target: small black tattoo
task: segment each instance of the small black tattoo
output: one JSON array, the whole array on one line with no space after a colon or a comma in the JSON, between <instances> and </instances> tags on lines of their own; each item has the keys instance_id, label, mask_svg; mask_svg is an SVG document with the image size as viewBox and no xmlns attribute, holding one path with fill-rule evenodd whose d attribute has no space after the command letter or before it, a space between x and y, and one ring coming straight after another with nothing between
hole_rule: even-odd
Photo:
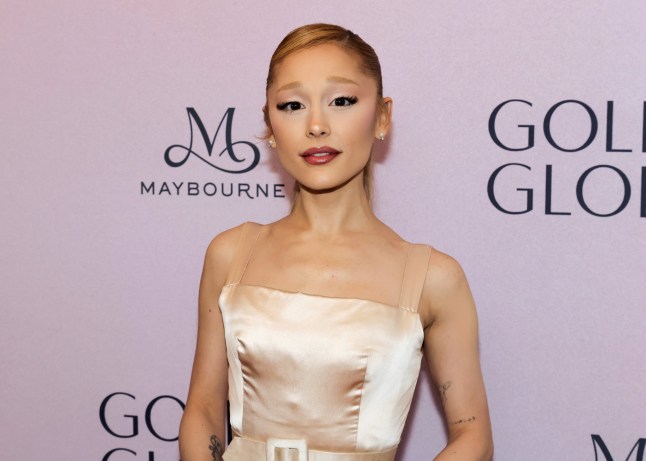
<instances>
[{"instance_id":1,"label":"small black tattoo","mask_svg":"<svg viewBox=\"0 0 646 461\"><path fill-rule=\"evenodd\" d=\"M438 389L440 393L441 401L443 405L446 403L447 398L446 393L447 391L450 387L452 383L451 381L448 381L438 386Z\"/></svg>"},{"instance_id":2,"label":"small black tattoo","mask_svg":"<svg viewBox=\"0 0 646 461\"><path fill-rule=\"evenodd\" d=\"M210 443L209 448L211 451L213 461L222 461L223 450L220 442L215 435L210 435Z\"/></svg>"},{"instance_id":3,"label":"small black tattoo","mask_svg":"<svg viewBox=\"0 0 646 461\"><path fill-rule=\"evenodd\" d=\"M473 416L467 419L461 419L453 421L449 421L448 424L451 425L455 425L463 423L471 422L476 420L476 418L477 417Z\"/></svg>"}]
</instances>

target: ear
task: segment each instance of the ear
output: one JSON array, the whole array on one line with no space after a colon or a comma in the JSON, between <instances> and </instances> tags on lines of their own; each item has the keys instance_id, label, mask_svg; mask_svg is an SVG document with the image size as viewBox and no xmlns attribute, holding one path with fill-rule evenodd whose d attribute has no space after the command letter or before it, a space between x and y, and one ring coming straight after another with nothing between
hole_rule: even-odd
<instances>
[{"instance_id":1,"label":"ear","mask_svg":"<svg viewBox=\"0 0 646 461\"><path fill-rule=\"evenodd\" d=\"M387 135L389 131L391 125L392 117L392 113L393 103L392 98L388 97L384 97L381 102L378 115L375 133L375 138L381 139Z\"/></svg>"}]
</instances>

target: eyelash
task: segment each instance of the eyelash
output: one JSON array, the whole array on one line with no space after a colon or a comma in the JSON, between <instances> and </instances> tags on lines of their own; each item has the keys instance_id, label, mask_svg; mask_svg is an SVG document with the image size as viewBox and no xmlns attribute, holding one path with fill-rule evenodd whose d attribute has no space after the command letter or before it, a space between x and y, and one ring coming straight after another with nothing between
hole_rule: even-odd
<instances>
[{"instance_id":1,"label":"eyelash","mask_svg":"<svg viewBox=\"0 0 646 461\"><path fill-rule=\"evenodd\" d=\"M341 96L333 99L331 105L338 107L345 107L354 105L358 102L358 98L355 96ZM303 108L303 104L299 102L295 101L289 101L277 104L277 109L281 111L292 112L299 110ZM338 102L342 104L334 104Z\"/></svg>"},{"instance_id":2,"label":"eyelash","mask_svg":"<svg viewBox=\"0 0 646 461\"><path fill-rule=\"evenodd\" d=\"M296 101L290 101L282 103L276 105L277 109L281 111L292 112L296 110L298 110L302 108L302 104ZM295 107L292 106L297 106Z\"/></svg>"},{"instance_id":3,"label":"eyelash","mask_svg":"<svg viewBox=\"0 0 646 461\"><path fill-rule=\"evenodd\" d=\"M348 103L349 104L345 104L337 105L337 107L355 105L358 100L359 99L355 96L342 96L334 99L333 102L334 103L338 101L344 101Z\"/></svg>"}]
</instances>

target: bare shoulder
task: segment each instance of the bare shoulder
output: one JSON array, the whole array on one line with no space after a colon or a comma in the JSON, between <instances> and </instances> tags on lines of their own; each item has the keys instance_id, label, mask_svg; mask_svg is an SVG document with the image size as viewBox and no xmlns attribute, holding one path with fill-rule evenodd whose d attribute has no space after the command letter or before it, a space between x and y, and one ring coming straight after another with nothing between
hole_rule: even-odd
<instances>
[{"instance_id":1,"label":"bare shoulder","mask_svg":"<svg viewBox=\"0 0 646 461\"><path fill-rule=\"evenodd\" d=\"M243 228L250 225L259 226L257 223L246 223L224 231L213 238L209 244L206 251L204 265L206 270L210 270L220 278L225 276L234 258L237 245L241 237Z\"/></svg>"},{"instance_id":2,"label":"bare shoulder","mask_svg":"<svg viewBox=\"0 0 646 461\"><path fill-rule=\"evenodd\" d=\"M447 294L456 289L459 289L466 281L466 275L460 263L453 257L439 250L433 248L429 262L425 288L429 288L434 292L443 293Z\"/></svg>"},{"instance_id":3,"label":"bare shoulder","mask_svg":"<svg viewBox=\"0 0 646 461\"><path fill-rule=\"evenodd\" d=\"M420 313L423 317L425 326L457 311L473 310L473 301L465 272L459 262L451 256L434 248L429 261L420 307Z\"/></svg>"},{"instance_id":4,"label":"bare shoulder","mask_svg":"<svg viewBox=\"0 0 646 461\"><path fill-rule=\"evenodd\" d=\"M207 248L206 253L205 260L209 262L219 264L230 261L234 253L236 244L241 233L243 225L240 225L224 231L214 237L210 242Z\"/></svg>"}]
</instances>

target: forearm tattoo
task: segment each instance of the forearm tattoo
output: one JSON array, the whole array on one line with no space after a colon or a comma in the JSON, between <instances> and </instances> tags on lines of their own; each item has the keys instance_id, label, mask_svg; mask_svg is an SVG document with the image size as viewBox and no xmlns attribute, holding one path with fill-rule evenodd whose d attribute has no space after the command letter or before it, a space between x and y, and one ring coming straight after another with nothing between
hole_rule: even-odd
<instances>
[{"instance_id":1,"label":"forearm tattoo","mask_svg":"<svg viewBox=\"0 0 646 461\"><path fill-rule=\"evenodd\" d=\"M463 423L471 422L476 420L476 418L477 417L473 416L466 419L461 419L453 421L449 421L448 424L451 425L455 425Z\"/></svg>"},{"instance_id":2,"label":"forearm tattoo","mask_svg":"<svg viewBox=\"0 0 646 461\"><path fill-rule=\"evenodd\" d=\"M215 435L210 435L210 442L209 449L210 449L213 461L222 461L223 459L222 454L223 456L223 449L221 443Z\"/></svg>"},{"instance_id":3,"label":"forearm tattoo","mask_svg":"<svg viewBox=\"0 0 646 461\"><path fill-rule=\"evenodd\" d=\"M438 388L442 404L445 405L447 398L447 390L451 387L452 381L446 381L446 382L438 386ZM448 425L456 425L464 423L471 422L476 420L475 415L470 417L451 421L447 421Z\"/></svg>"},{"instance_id":4,"label":"forearm tattoo","mask_svg":"<svg viewBox=\"0 0 646 461\"><path fill-rule=\"evenodd\" d=\"M440 395L441 401L443 405L446 403L447 398L446 394L452 383L451 381L448 381L443 384L439 385L438 388Z\"/></svg>"}]
</instances>

